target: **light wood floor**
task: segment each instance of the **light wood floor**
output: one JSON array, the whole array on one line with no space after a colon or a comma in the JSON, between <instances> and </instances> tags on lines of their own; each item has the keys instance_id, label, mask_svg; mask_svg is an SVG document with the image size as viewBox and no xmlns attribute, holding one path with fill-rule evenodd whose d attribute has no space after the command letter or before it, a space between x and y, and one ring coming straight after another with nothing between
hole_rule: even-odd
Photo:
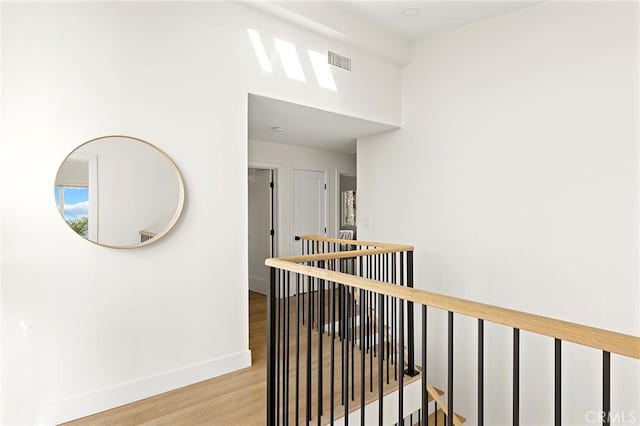
<instances>
[{"instance_id":1,"label":"light wood floor","mask_svg":"<svg viewBox=\"0 0 640 426\"><path fill-rule=\"evenodd\" d=\"M238 425L265 425L266 411L266 297L255 293L249 293L250 324L249 335L253 361L251 367L219 377L181 388L68 423L68 425ZM323 338L323 369L324 385L323 400L325 408L322 422L327 424L330 400L330 378L329 371L331 339L326 334ZM306 328L301 326L300 363L300 424L304 423L306 387ZM291 327L290 334L289 374L290 392L289 416L291 424L295 415L295 327ZM343 408L339 400L341 392L340 365L340 340L335 344L336 390L335 417L343 416ZM314 417L317 404L317 329L313 329L312 388L312 403ZM373 393L369 392L369 359L365 358L365 381L366 385L365 398L367 404L377 398L377 358L373 356ZM360 407L360 352L355 350L354 357L356 369L354 377L355 383L354 402L350 402L350 411ZM384 383L384 394L389 393L397 388L391 371L389 384ZM291 323L295 324L295 306L291 305ZM405 377L405 383L420 379Z\"/></svg>"}]
</instances>

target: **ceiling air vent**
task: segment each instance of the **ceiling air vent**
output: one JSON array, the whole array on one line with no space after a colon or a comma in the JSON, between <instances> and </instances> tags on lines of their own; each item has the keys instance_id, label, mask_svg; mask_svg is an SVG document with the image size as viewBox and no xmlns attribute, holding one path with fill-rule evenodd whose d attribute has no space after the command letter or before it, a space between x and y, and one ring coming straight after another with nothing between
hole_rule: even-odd
<instances>
[{"instance_id":1,"label":"ceiling air vent","mask_svg":"<svg viewBox=\"0 0 640 426\"><path fill-rule=\"evenodd\" d=\"M351 58L341 55L331 51L328 51L328 63L336 67L349 71L352 69L351 62Z\"/></svg>"}]
</instances>

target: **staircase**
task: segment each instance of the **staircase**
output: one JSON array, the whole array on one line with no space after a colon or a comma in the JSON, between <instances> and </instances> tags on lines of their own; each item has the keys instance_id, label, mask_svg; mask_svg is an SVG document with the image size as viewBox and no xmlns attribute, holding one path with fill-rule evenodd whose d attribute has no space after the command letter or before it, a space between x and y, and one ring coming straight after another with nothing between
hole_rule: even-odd
<instances>
[{"instance_id":1,"label":"staircase","mask_svg":"<svg viewBox=\"0 0 640 426\"><path fill-rule=\"evenodd\" d=\"M325 425L357 423L362 424L398 424L398 419L409 413L402 424L410 425L413 419L422 421L422 394L426 394L426 410L431 404L435 413L444 402L444 392L427 383L426 392L422 392L422 370L414 362L414 339L412 315L405 315L405 303L395 298L329 281L272 270L274 297L270 300L274 318L273 327L269 332L274 338L273 398L275 424L300 424ZM412 254L407 246L386 247L385 252L357 258L351 254L369 243L347 244L343 241L312 237L303 237L304 254L296 259L305 264L350 275L384 280L399 285L412 285ZM453 424L464 424L464 419L458 415ZM446 415L446 408L439 410Z\"/></svg>"},{"instance_id":2,"label":"staircase","mask_svg":"<svg viewBox=\"0 0 640 426\"><path fill-rule=\"evenodd\" d=\"M562 425L562 342L567 341L602 351L602 425L610 425L611 373L611 353L640 360L640 338L610 331L419 290L413 289L413 246L303 236L303 255L265 260L271 271L267 311L267 425L293 424L322 425L432 425L461 426L467 419L454 410L454 321L457 314L477 319L477 403L476 424L484 425L484 321L511 328L513 333L511 408L514 425L518 425L520 416L520 330L552 338L554 345L554 426ZM447 363L435 367L447 372L445 385L441 391L427 376L434 366L428 366L427 320L430 309L447 311ZM415 329L420 331L421 360L415 361ZM414 303L420 307L421 319L414 319Z\"/></svg>"}]
</instances>

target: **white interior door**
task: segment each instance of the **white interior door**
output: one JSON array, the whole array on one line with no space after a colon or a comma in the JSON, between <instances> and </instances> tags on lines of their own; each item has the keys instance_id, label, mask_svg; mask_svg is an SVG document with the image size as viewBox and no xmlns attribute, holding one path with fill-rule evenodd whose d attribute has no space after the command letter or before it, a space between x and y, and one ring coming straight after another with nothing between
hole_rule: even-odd
<instances>
[{"instance_id":1,"label":"white interior door","mask_svg":"<svg viewBox=\"0 0 640 426\"><path fill-rule=\"evenodd\" d=\"M326 176L324 171L314 171L310 170L294 169L292 183L293 187L292 208L292 228L294 236L309 235L326 235ZM293 254L300 254L302 245L300 241L294 241Z\"/></svg>"},{"instance_id":2,"label":"white interior door","mask_svg":"<svg viewBox=\"0 0 640 426\"><path fill-rule=\"evenodd\" d=\"M271 257L271 231L272 227L271 208L271 170L249 169L248 178L248 189L249 221L248 225L249 271L249 290L263 294L267 294L269 283L269 269L264 263L265 259Z\"/></svg>"}]
</instances>

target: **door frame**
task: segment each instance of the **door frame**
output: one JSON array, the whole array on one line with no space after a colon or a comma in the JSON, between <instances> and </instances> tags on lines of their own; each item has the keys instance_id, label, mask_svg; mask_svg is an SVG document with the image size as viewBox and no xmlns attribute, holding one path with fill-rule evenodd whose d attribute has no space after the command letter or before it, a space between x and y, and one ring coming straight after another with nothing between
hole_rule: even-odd
<instances>
[{"instance_id":1,"label":"door frame","mask_svg":"<svg viewBox=\"0 0 640 426\"><path fill-rule=\"evenodd\" d=\"M283 169L282 165L274 163L255 161L248 161L247 170L252 169L268 170L273 173L272 178L274 184L272 202L272 225L274 229L274 233L272 241L272 257L277 257L283 252L282 241L283 239L280 230L283 229L284 224L282 215L278 213L283 210L282 199L279 188ZM247 194L247 224L248 222L248 192ZM248 240L246 248L248 254Z\"/></svg>"}]
</instances>

